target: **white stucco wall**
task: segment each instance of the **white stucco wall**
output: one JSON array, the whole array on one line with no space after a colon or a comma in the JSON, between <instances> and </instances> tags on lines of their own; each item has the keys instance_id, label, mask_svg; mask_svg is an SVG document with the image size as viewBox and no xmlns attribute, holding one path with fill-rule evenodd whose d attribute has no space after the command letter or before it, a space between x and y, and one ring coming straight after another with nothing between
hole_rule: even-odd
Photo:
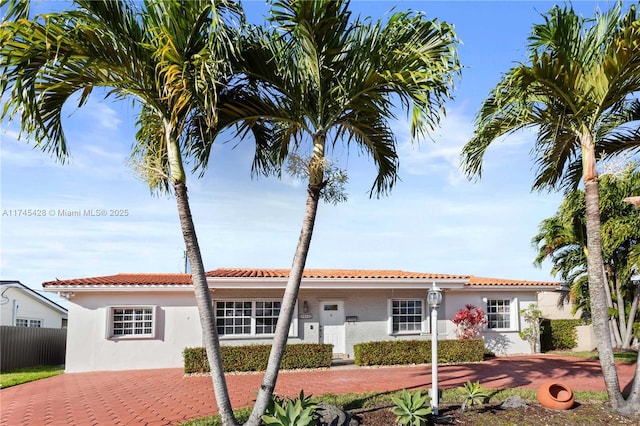
<instances>
[{"instance_id":1,"label":"white stucco wall","mask_svg":"<svg viewBox=\"0 0 640 426\"><path fill-rule=\"evenodd\" d=\"M456 327L451 320L459 310L470 304L480 307L486 312L487 310L486 299L508 299L513 300L513 320L509 330L503 331L484 330L482 336L485 341L485 347L497 355L530 353L531 349L527 341L520 338L519 331L528 326L519 314L519 310L528 308L529 304L537 302L537 293L533 291L527 292L505 289L501 290L484 291L467 289L463 292L447 292L444 297L447 309L447 338L454 339Z\"/></svg>"},{"instance_id":2,"label":"white stucco wall","mask_svg":"<svg viewBox=\"0 0 640 426\"><path fill-rule=\"evenodd\" d=\"M183 368L183 348L202 346L202 334L193 292L113 292L78 292L70 299L66 371L71 372L163 368ZM431 339L428 324L430 311L427 307L424 313L425 331L406 335L390 335L388 325L388 300L393 299L426 299L426 292L422 290L372 290L323 290L301 289L298 300L297 336L289 339L289 343L322 343L320 308L321 301L338 300L344 303L345 317L358 317L355 321L345 322L345 353L353 358L353 345L361 342L406 339ZM531 352L528 343L519 337L518 331L525 326L518 312L537 300L536 292L519 292L502 289L494 291L476 291L467 288L461 291L445 291L439 311L438 339L456 339L455 328L450 319L469 302L486 310L486 298L513 298L515 313L511 331L484 331L485 346L497 354L514 354ZM157 305L156 336L150 339L108 339L108 306L133 306ZM217 290L212 293L212 300L275 299L282 297L282 290ZM221 345L271 344L272 338L255 339L231 338L222 336ZM308 306L308 313L301 312L305 300Z\"/></svg>"},{"instance_id":3,"label":"white stucco wall","mask_svg":"<svg viewBox=\"0 0 640 426\"><path fill-rule=\"evenodd\" d=\"M0 313L1 325L14 326L14 318L20 318L38 320L42 321L42 328L62 328L62 319L67 317L67 315L38 300L19 288L9 288L3 287L4 296L7 298L6 302L0 306Z\"/></svg>"},{"instance_id":4,"label":"white stucco wall","mask_svg":"<svg viewBox=\"0 0 640 426\"><path fill-rule=\"evenodd\" d=\"M143 369L183 367L183 348L202 346L202 334L197 310L193 293L94 293L90 294L77 292L70 300L66 363L66 372ZM108 315L108 306L125 306L128 305L157 305L156 336L150 339L107 339Z\"/></svg>"},{"instance_id":5,"label":"white stucco wall","mask_svg":"<svg viewBox=\"0 0 640 426\"><path fill-rule=\"evenodd\" d=\"M345 317L357 317L357 321L345 322L345 343L346 355L353 358L354 354L353 346L358 343L374 341L426 339L431 338L425 333L416 332L412 334L396 335L389 334L388 315L388 304L390 299L425 299L427 294L423 291L409 290L362 290L358 291L350 290L340 290L330 292L330 297L319 292L301 292L300 300L308 300L310 305L310 311L313 315L316 322L320 321L320 314L319 305L322 300L344 300ZM425 328L428 320L428 312L424 312Z\"/></svg>"},{"instance_id":6,"label":"white stucco wall","mask_svg":"<svg viewBox=\"0 0 640 426\"><path fill-rule=\"evenodd\" d=\"M543 313L543 317L547 319L580 319L580 312L577 312L575 316L572 313L572 305L569 303L558 306L558 304L560 293L553 291L547 291L538 293L538 307Z\"/></svg>"}]
</instances>

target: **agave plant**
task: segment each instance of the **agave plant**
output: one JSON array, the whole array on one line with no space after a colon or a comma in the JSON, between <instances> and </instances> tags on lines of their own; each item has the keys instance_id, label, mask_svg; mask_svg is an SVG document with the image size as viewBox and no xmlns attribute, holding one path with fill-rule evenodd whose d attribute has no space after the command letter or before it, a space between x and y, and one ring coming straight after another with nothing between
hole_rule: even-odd
<instances>
[{"instance_id":1,"label":"agave plant","mask_svg":"<svg viewBox=\"0 0 640 426\"><path fill-rule=\"evenodd\" d=\"M427 420L426 416L432 413L432 408L426 404L427 402L427 396L423 395L421 391L409 392L407 390L403 390L400 397L392 397L392 402L396 405L391 410L397 417L397 422L402 425L413 426L421 426L426 424Z\"/></svg>"},{"instance_id":2,"label":"agave plant","mask_svg":"<svg viewBox=\"0 0 640 426\"><path fill-rule=\"evenodd\" d=\"M299 397L294 399L288 399L279 397L274 394L267 408L266 413L260 417L265 425L288 426L308 426L316 424L316 416L315 412L318 404L311 402L311 396L304 397L304 391L301 391Z\"/></svg>"},{"instance_id":3,"label":"agave plant","mask_svg":"<svg viewBox=\"0 0 640 426\"><path fill-rule=\"evenodd\" d=\"M464 401L461 407L461 411L464 411L466 407L472 406L477 404L482 405L485 399L489 396L484 389L480 385L479 381L473 382L467 381L465 385L460 388L463 394Z\"/></svg>"}]
</instances>

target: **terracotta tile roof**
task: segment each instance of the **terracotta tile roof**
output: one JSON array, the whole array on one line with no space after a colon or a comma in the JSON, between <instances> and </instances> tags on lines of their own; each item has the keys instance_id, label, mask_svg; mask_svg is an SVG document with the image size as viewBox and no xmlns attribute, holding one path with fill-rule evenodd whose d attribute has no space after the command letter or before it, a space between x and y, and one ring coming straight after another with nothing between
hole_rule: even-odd
<instances>
[{"instance_id":1,"label":"terracotta tile roof","mask_svg":"<svg viewBox=\"0 0 640 426\"><path fill-rule=\"evenodd\" d=\"M399 270L318 269L308 269L304 271L303 277L309 279L389 279L393 280L408 279L452 279L464 281L470 286L503 286L507 287L530 286L558 287L561 283L555 282L542 282L478 277L474 276L410 272ZM170 273L121 273L115 275L64 280L58 280L43 283L43 287L71 287L76 286L83 287L116 286L170 286L183 285L188 286L192 284L190 274ZM207 278L288 278L290 269L230 268L220 268L206 273Z\"/></svg>"},{"instance_id":2,"label":"terracotta tile roof","mask_svg":"<svg viewBox=\"0 0 640 426\"><path fill-rule=\"evenodd\" d=\"M473 286L540 286L559 287L561 283L557 282L540 282L536 281L516 280L493 278L488 278L472 276L469 279L468 285Z\"/></svg>"},{"instance_id":3,"label":"terracotta tile roof","mask_svg":"<svg viewBox=\"0 0 640 426\"><path fill-rule=\"evenodd\" d=\"M116 275L84 278L65 280L59 280L42 283L43 287L70 286L107 286L120 285L125 286L148 285L191 285L191 274L153 273L148 274L142 273L122 273Z\"/></svg>"},{"instance_id":4,"label":"terracotta tile roof","mask_svg":"<svg viewBox=\"0 0 640 426\"><path fill-rule=\"evenodd\" d=\"M399 270L373 270L339 269L306 269L303 274L303 278L332 279L466 279L470 276L424 273L410 272ZM290 269L269 269L235 268L222 268L207 272L206 276L213 278L288 278Z\"/></svg>"}]
</instances>

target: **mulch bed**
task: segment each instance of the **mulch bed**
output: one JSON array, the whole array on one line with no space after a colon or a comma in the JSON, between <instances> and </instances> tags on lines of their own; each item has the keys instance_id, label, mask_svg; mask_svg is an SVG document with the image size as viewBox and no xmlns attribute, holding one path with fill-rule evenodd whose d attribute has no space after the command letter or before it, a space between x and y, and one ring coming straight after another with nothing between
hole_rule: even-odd
<instances>
[{"instance_id":1,"label":"mulch bed","mask_svg":"<svg viewBox=\"0 0 640 426\"><path fill-rule=\"evenodd\" d=\"M594 403L592 404L576 404L571 410L551 410L536 404L529 404L526 408L514 409L503 409L498 405L487 405L483 407L468 409L462 414L460 410L460 405L452 405L441 407L439 411L439 417L435 423L432 418L430 424L447 424L469 426L496 426L500 425L539 426L563 426L636 425L640 425L640 415L631 417L620 416L610 411L607 405L602 403ZM389 426L397 424L395 415L390 411L390 406L367 409L356 413L362 426Z\"/></svg>"}]
</instances>

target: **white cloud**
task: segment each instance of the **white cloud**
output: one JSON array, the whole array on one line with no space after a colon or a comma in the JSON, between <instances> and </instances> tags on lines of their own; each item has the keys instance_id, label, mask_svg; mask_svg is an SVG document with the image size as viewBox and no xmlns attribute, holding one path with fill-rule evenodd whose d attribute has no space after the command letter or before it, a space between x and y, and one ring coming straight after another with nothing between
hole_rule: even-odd
<instances>
[{"instance_id":1,"label":"white cloud","mask_svg":"<svg viewBox=\"0 0 640 426\"><path fill-rule=\"evenodd\" d=\"M557 194L546 196L530 193L533 163L528 155L534 139L532 132L522 132L494 142L485 155L482 181L469 184L459 169L459 152L472 136L475 107L489 90L501 71L495 64L510 64L525 41L504 36L504 19L486 4L472 6L497 22L479 21L461 15L444 2L435 2L434 9L465 21L455 25L465 34L464 65L469 69L456 101L430 140L421 141L419 148L411 147L408 122L401 120L392 125L397 136L401 178L388 198L369 199L368 191L376 173L372 160L358 151L337 145L335 155L349 171L349 202L335 206L321 204L307 267L384 268L529 279L549 279L548 270L535 270L530 266L535 254L529 243L540 221L553 214L561 197ZM2 129L2 209L32 208L61 209L129 209L130 216L116 219L78 218L2 218L2 276L37 287L42 281L119 273L177 271L181 269L183 243L174 198L152 198L145 184L136 180L124 164L134 140L136 108L125 103L102 101L98 89L84 106L76 111L77 98L67 106L63 119L72 155L70 163L62 166L24 141L16 141L16 124ZM284 175L282 180L249 178L254 145L246 140L232 150L235 141L222 145L219 140L214 147L210 167L203 179L190 178L188 183L191 206L207 270L222 266L283 267L290 266L302 222L306 196L304 184ZM513 8L513 28L532 22L539 13L523 13L529 6L507 1L499 8ZM487 27L502 28L500 46L487 42ZM372 2L361 2L369 11Z\"/></svg>"}]
</instances>

